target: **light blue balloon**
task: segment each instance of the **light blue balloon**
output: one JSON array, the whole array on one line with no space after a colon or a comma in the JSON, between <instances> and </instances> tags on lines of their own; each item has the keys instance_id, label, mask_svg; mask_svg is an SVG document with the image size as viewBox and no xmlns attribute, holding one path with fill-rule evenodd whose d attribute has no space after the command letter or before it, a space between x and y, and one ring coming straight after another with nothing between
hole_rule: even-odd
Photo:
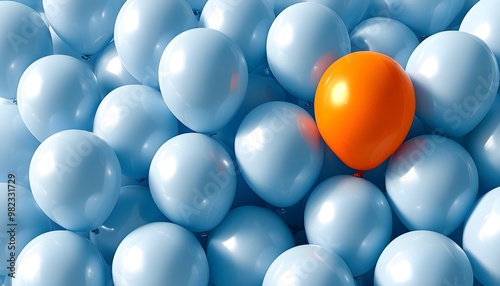
<instances>
[{"instance_id":1,"label":"light blue balloon","mask_svg":"<svg viewBox=\"0 0 500 286\"><path fill-rule=\"evenodd\" d=\"M285 92L278 82L273 77L265 77L254 75L249 75L247 89L242 103L234 117L220 130L215 134L212 137L219 140L234 150L234 144L237 131L241 123L248 113L261 104L272 101L286 101Z\"/></svg>"},{"instance_id":2,"label":"light blue balloon","mask_svg":"<svg viewBox=\"0 0 500 286\"><path fill-rule=\"evenodd\" d=\"M465 0L442 0L438 1L434 0L383 0L391 18L395 19L403 23L413 30L416 33L422 36L429 36L438 32L442 31L448 27L464 6Z\"/></svg>"},{"instance_id":3,"label":"light blue balloon","mask_svg":"<svg viewBox=\"0 0 500 286\"><path fill-rule=\"evenodd\" d=\"M380 254L389 242L392 228L392 219L390 206L383 194L377 187L365 179L344 175L338 175L324 181L313 190L307 202L304 213L305 230L309 243L322 246L336 253L346 262L354 276L360 276L374 267Z\"/></svg>"},{"instance_id":4,"label":"light blue balloon","mask_svg":"<svg viewBox=\"0 0 500 286\"><path fill-rule=\"evenodd\" d=\"M447 30L459 30L460 26L463 21L465 16L475 4L479 2L479 0L465 0L464 7L463 5L462 9L448 27Z\"/></svg>"},{"instance_id":5,"label":"light blue balloon","mask_svg":"<svg viewBox=\"0 0 500 286\"><path fill-rule=\"evenodd\" d=\"M293 5L287 8L277 16L271 27L268 35L266 47L268 64L275 77L286 90L296 97L305 101L313 101L318 83L326 69L339 58L351 52L351 46L348 32L340 17L332 10L322 5L315 3L306 2Z\"/></svg>"},{"instance_id":6,"label":"light blue balloon","mask_svg":"<svg viewBox=\"0 0 500 286\"><path fill-rule=\"evenodd\" d=\"M118 247L112 265L112 273L115 286L138 285L160 286L165 285L184 285L188 286L207 285L209 278L209 272L207 260L205 253L193 234L181 226L167 222L157 222L147 224L138 228L125 237Z\"/></svg>"},{"instance_id":7,"label":"light blue balloon","mask_svg":"<svg viewBox=\"0 0 500 286\"><path fill-rule=\"evenodd\" d=\"M76 51L60 38L51 26L49 26L51 36L53 45L53 55L67 55L75 58L83 62L88 65L91 70L95 69L96 60L100 54L92 55L84 55ZM45 13L42 13L42 17L44 17ZM48 20L46 20L46 21L48 25Z\"/></svg>"},{"instance_id":8,"label":"light blue balloon","mask_svg":"<svg viewBox=\"0 0 500 286\"><path fill-rule=\"evenodd\" d=\"M271 25L275 18L274 10L268 0L255 0L251 1L243 0L209 0L203 9L200 19L200 27L211 28L220 31L226 35L239 45L245 57L249 72L253 70L266 59L266 42L268 33Z\"/></svg>"},{"instance_id":9,"label":"light blue balloon","mask_svg":"<svg viewBox=\"0 0 500 286\"><path fill-rule=\"evenodd\" d=\"M149 182L153 199L165 216L173 222L183 226L192 231L198 232L211 230L221 222L228 212L233 202L236 188L236 175L233 162L230 156L221 144L206 135L195 133L188 133L176 136L164 143L154 155L149 172Z\"/></svg>"},{"instance_id":10,"label":"light blue balloon","mask_svg":"<svg viewBox=\"0 0 500 286\"><path fill-rule=\"evenodd\" d=\"M467 256L461 248L449 238L441 234L430 231L413 231L404 234L396 238L385 248L378 261L375 270L375 277L374 285L378 286L431 285L459 285L472 286L474 280L471 264Z\"/></svg>"},{"instance_id":11,"label":"light blue balloon","mask_svg":"<svg viewBox=\"0 0 500 286\"><path fill-rule=\"evenodd\" d=\"M362 22L353 29L351 33L351 41L352 51L372 51L382 53L394 59L404 68L406 65L408 60L415 48L419 45L419 41L413 31L399 21L393 19L380 17L374 17L366 20Z\"/></svg>"},{"instance_id":12,"label":"light blue balloon","mask_svg":"<svg viewBox=\"0 0 500 286\"><path fill-rule=\"evenodd\" d=\"M2 56L0 58L0 97L8 99L15 99L19 81L25 69L32 63L38 59L51 54L53 50L52 42L48 26L45 23L38 12L23 4L11 1L0 1L0 40L0 53Z\"/></svg>"},{"instance_id":13,"label":"light blue balloon","mask_svg":"<svg viewBox=\"0 0 500 286\"><path fill-rule=\"evenodd\" d=\"M337 0L306 0L306 2L312 2L316 3L321 4L331 9L337 13L345 24L346 28L350 31L359 23L367 10L372 0L353 0L349 1Z\"/></svg>"},{"instance_id":14,"label":"light blue balloon","mask_svg":"<svg viewBox=\"0 0 500 286\"><path fill-rule=\"evenodd\" d=\"M474 129L484 117L493 103L499 84L499 69L494 55L485 43L478 38L468 33L457 31L444 31L436 34L426 39L414 50L406 66L406 70L411 79L415 89L416 101L416 116L434 133L447 135L451 137L461 137Z\"/></svg>"},{"instance_id":15,"label":"light blue balloon","mask_svg":"<svg viewBox=\"0 0 500 286\"><path fill-rule=\"evenodd\" d=\"M500 285L500 267L499 269L500 257L498 247L500 244L500 188L495 188L480 198L466 221L463 236L463 247L470 260L476 279L484 285Z\"/></svg>"},{"instance_id":16,"label":"light blue balloon","mask_svg":"<svg viewBox=\"0 0 500 286\"><path fill-rule=\"evenodd\" d=\"M90 240L99 250L107 263L111 265L117 248L121 241L131 232L137 228L146 224L154 222L164 222L169 221L161 212L156 205L151 195L149 188L142 186L129 185L121 188L118 200L112 212L103 224L95 230L90 233Z\"/></svg>"},{"instance_id":17,"label":"light blue balloon","mask_svg":"<svg viewBox=\"0 0 500 286\"><path fill-rule=\"evenodd\" d=\"M487 115L476 128L465 136L464 139L463 145L472 157L477 167L479 178L479 196L492 189L500 186L500 156L500 97L496 99Z\"/></svg>"},{"instance_id":18,"label":"light blue balloon","mask_svg":"<svg viewBox=\"0 0 500 286\"><path fill-rule=\"evenodd\" d=\"M45 285L62 286L71 285L102 286L106 286L106 265L101 255L96 247L89 241L85 238L72 232L64 230L58 230L45 233L35 238L29 243L26 246L20 254L17 261L17 270L14 285L21 286L40 286Z\"/></svg>"},{"instance_id":19,"label":"light blue balloon","mask_svg":"<svg viewBox=\"0 0 500 286\"><path fill-rule=\"evenodd\" d=\"M117 88L126 85L139 84L139 81L132 76L126 69L117 53L114 41L105 48L96 60L95 67L95 73L103 96L106 96L108 93Z\"/></svg>"},{"instance_id":20,"label":"light blue balloon","mask_svg":"<svg viewBox=\"0 0 500 286\"><path fill-rule=\"evenodd\" d=\"M64 55L50 55L36 61L28 67L21 77L17 94L17 98L20 114L26 126L30 131L40 142L60 131L70 129L92 130L92 126L95 113L101 100L101 95L95 75L85 63L72 57Z\"/></svg>"},{"instance_id":21,"label":"light blue balloon","mask_svg":"<svg viewBox=\"0 0 500 286\"><path fill-rule=\"evenodd\" d=\"M205 28L198 28L189 30L180 34L169 43L161 57L159 71L160 88L164 99L167 105L176 117L185 125L196 132L207 133L213 133L223 128L234 116L243 102L248 81L248 69L243 53L237 44L223 33L213 29Z\"/></svg>"},{"instance_id":22,"label":"light blue balloon","mask_svg":"<svg viewBox=\"0 0 500 286\"><path fill-rule=\"evenodd\" d=\"M67 43L74 50L84 55L94 55L101 51L113 38L114 25L119 11L126 0L73 0L69 1L53 0L43 0L43 7L49 23L63 41Z\"/></svg>"},{"instance_id":23,"label":"light blue balloon","mask_svg":"<svg viewBox=\"0 0 500 286\"><path fill-rule=\"evenodd\" d=\"M158 70L160 59L165 48L174 37L184 31L194 28L198 26L198 22L191 8L185 0L171 0L167 1L147 0L128 0L122 7L116 20L114 32L114 39L117 51L119 56L127 70L141 83L159 89L158 76Z\"/></svg>"},{"instance_id":24,"label":"light blue balloon","mask_svg":"<svg viewBox=\"0 0 500 286\"><path fill-rule=\"evenodd\" d=\"M453 140L437 135L424 135L413 138L402 145L392 156L386 174L386 183L388 198L394 211L408 229L413 230L431 230L447 235L453 232L464 220L472 208L475 201L478 189L478 173L474 161L465 149Z\"/></svg>"},{"instance_id":25,"label":"light blue balloon","mask_svg":"<svg viewBox=\"0 0 500 286\"><path fill-rule=\"evenodd\" d=\"M350 270L345 262L336 253L329 249L318 245L300 245L287 250L275 259L267 271L262 286L293 285L314 285L319 286L323 285L350 286L356 285L353 278Z\"/></svg>"},{"instance_id":26,"label":"light blue balloon","mask_svg":"<svg viewBox=\"0 0 500 286\"><path fill-rule=\"evenodd\" d=\"M93 132L107 142L114 150L120 162L122 173L126 176L134 178L144 178L148 176L149 168L154 155L163 143L178 134L178 127L177 120L165 104L160 92L150 87L142 85L126 85L111 91L100 104L95 115Z\"/></svg>"},{"instance_id":27,"label":"light blue balloon","mask_svg":"<svg viewBox=\"0 0 500 286\"><path fill-rule=\"evenodd\" d=\"M41 234L52 230L52 222L40 209L36 203L30 190L22 186L17 184L17 177L8 175L4 172L5 176L0 184L0 210L3 215L0 218L0 222L2 226L2 230L0 233L0 251L3 267L0 268L0 276L7 276L9 283L12 279L8 274L16 271L17 266L15 261L21 251L32 239Z\"/></svg>"},{"instance_id":28,"label":"light blue balloon","mask_svg":"<svg viewBox=\"0 0 500 286\"><path fill-rule=\"evenodd\" d=\"M298 106L287 102L274 101L260 105L249 113L242 122L237 132L235 140L235 152L238 164L245 180L255 193L267 202L278 207L289 207L299 202L312 187L319 175L322 167L324 145L314 120L305 110Z\"/></svg>"},{"instance_id":29,"label":"light blue balloon","mask_svg":"<svg viewBox=\"0 0 500 286\"><path fill-rule=\"evenodd\" d=\"M120 187L121 171L119 162L112 148L103 140L93 133L80 130L67 130L56 133L42 142L34 154L30 166L29 174L32 192L37 203L45 214L64 228L75 231L87 231L92 230L102 225L112 211L118 199Z\"/></svg>"},{"instance_id":30,"label":"light blue balloon","mask_svg":"<svg viewBox=\"0 0 500 286\"><path fill-rule=\"evenodd\" d=\"M15 0L12 2L18 2L28 6L37 11L42 12L43 12L42 0ZM1 1L13 1L11 0L0 0Z\"/></svg>"},{"instance_id":31,"label":"light blue balloon","mask_svg":"<svg viewBox=\"0 0 500 286\"><path fill-rule=\"evenodd\" d=\"M281 253L294 246L293 236L283 221L272 212L264 208L253 206L244 206L231 211L219 226L209 233L207 249L207 257L210 269L210 281L216 286L235 285L262 285L265 274L271 264Z\"/></svg>"},{"instance_id":32,"label":"light blue balloon","mask_svg":"<svg viewBox=\"0 0 500 286\"><path fill-rule=\"evenodd\" d=\"M500 62L500 20L496 16L496 12L500 10L500 2L492 0L483 0L476 3L468 12L464 17L459 29L461 31L470 33L478 37L484 41L495 55L497 62Z\"/></svg>"},{"instance_id":33,"label":"light blue balloon","mask_svg":"<svg viewBox=\"0 0 500 286\"><path fill-rule=\"evenodd\" d=\"M29 167L31 159L36 149L40 143L30 132L22 120L17 105L11 104L9 105L0 105L0 129L5 135L0 142L0 174L13 174L16 178L16 184L29 188Z\"/></svg>"}]
</instances>

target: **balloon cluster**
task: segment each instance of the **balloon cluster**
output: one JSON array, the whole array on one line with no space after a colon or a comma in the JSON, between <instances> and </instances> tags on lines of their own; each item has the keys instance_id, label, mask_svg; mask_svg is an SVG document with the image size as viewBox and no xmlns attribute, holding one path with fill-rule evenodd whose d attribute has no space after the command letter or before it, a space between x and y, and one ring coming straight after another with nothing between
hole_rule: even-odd
<instances>
[{"instance_id":1,"label":"balloon cluster","mask_svg":"<svg viewBox=\"0 0 500 286\"><path fill-rule=\"evenodd\" d=\"M21 0L0 2L0 190L0 284L5 285L341 285L345 286L448 285L500 285L500 142L500 99L496 99L500 81L500 1L496 0L118 0Z\"/></svg>"}]
</instances>

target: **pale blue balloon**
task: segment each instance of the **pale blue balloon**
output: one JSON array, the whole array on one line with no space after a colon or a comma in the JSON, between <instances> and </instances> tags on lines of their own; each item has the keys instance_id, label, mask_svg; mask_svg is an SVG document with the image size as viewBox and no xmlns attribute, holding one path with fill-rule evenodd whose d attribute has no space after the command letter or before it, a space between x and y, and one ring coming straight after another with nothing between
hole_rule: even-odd
<instances>
[{"instance_id":1,"label":"pale blue balloon","mask_svg":"<svg viewBox=\"0 0 500 286\"><path fill-rule=\"evenodd\" d=\"M341 57L351 52L351 46L348 32L341 18L332 10L322 5L315 3L305 2L290 6L277 16L270 29L267 40L266 48L268 64L273 74L283 87L294 96L305 101L313 101L318 83L324 73L331 64Z\"/></svg>"},{"instance_id":2,"label":"pale blue balloon","mask_svg":"<svg viewBox=\"0 0 500 286\"><path fill-rule=\"evenodd\" d=\"M390 206L383 194L376 186L364 179L346 175L338 175L324 181L313 190L307 201L304 213L304 222L306 234L309 243L322 246L336 253L346 262L354 276L360 276L374 267L380 254L389 242L392 228L392 219Z\"/></svg>"},{"instance_id":3,"label":"pale blue balloon","mask_svg":"<svg viewBox=\"0 0 500 286\"><path fill-rule=\"evenodd\" d=\"M117 16L120 9L127 0L73 0L69 1L53 0L43 0L43 7L49 23L53 28L61 39L65 42L74 50L84 55L92 55L96 54L106 47L113 37L114 27Z\"/></svg>"},{"instance_id":4,"label":"pale blue balloon","mask_svg":"<svg viewBox=\"0 0 500 286\"><path fill-rule=\"evenodd\" d=\"M464 17L459 29L461 31L470 33L478 37L484 41L495 55L497 62L500 62L500 20L497 16L496 12L500 10L500 2L493 0L483 0L476 3L468 12Z\"/></svg>"},{"instance_id":5,"label":"pale blue balloon","mask_svg":"<svg viewBox=\"0 0 500 286\"><path fill-rule=\"evenodd\" d=\"M314 120L305 110L298 106L287 102L274 101L260 105L249 113L242 122L237 132L235 140L235 152L238 164L245 180L255 193L267 202L278 207L286 207L294 205L302 199L315 183L321 171L323 160L324 145Z\"/></svg>"},{"instance_id":6,"label":"pale blue balloon","mask_svg":"<svg viewBox=\"0 0 500 286\"><path fill-rule=\"evenodd\" d=\"M160 60L159 74L160 88L164 99L167 105L179 121L194 131L204 133L213 133L223 128L234 116L243 102L248 81L248 69L243 53L237 44L223 33L213 29L205 28L198 28L189 30L180 34L172 40L166 48Z\"/></svg>"},{"instance_id":7,"label":"pale blue balloon","mask_svg":"<svg viewBox=\"0 0 500 286\"><path fill-rule=\"evenodd\" d=\"M235 285L262 285L265 274L271 264L281 253L294 246L293 236L284 222L275 214L269 210L254 206L244 206L233 210L228 214L221 224L209 233L207 249L207 257L210 269L210 281L216 286Z\"/></svg>"},{"instance_id":8,"label":"pale blue balloon","mask_svg":"<svg viewBox=\"0 0 500 286\"><path fill-rule=\"evenodd\" d=\"M472 286L474 281L473 273L470 261L462 249L454 242L449 238L441 234L435 232L422 230L409 232L402 235L393 240L384 250L380 256L375 269L374 286L435 285L457 285Z\"/></svg>"},{"instance_id":9,"label":"pale blue balloon","mask_svg":"<svg viewBox=\"0 0 500 286\"><path fill-rule=\"evenodd\" d=\"M30 166L29 174L32 192L37 203L45 214L64 228L75 231L87 231L92 230L102 225L112 211L118 199L121 182L121 170L119 162L113 150L106 142L96 135L87 131L77 130L66 130L57 133L43 141L34 153Z\"/></svg>"},{"instance_id":10,"label":"pale blue balloon","mask_svg":"<svg viewBox=\"0 0 500 286\"><path fill-rule=\"evenodd\" d=\"M28 67L21 77L17 94L17 98L20 114L26 126L30 131L40 142L60 131L70 129L92 130L92 126L95 113L101 100L101 95L95 75L85 63L72 57L64 55L50 55L36 61Z\"/></svg>"},{"instance_id":11,"label":"pale blue balloon","mask_svg":"<svg viewBox=\"0 0 500 286\"><path fill-rule=\"evenodd\" d=\"M112 273L115 286L146 285L154 286L171 285L183 285L190 286L207 285L209 280L209 270L205 252L193 234L181 226L167 222L154 222L140 227L128 234L119 245L112 264Z\"/></svg>"},{"instance_id":12,"label":"pale blue balloon","mask_svg":"<svg viewBox=\"0 0 500 286\"><path fill-rule=\"evenodd\" d=\"M140 84L126 69L117 53L114 41L105 48L96 60L95 67L95 73L103 96L105 96L110 92L115 89L122 86L127 85Z\"/></svg>"},{"instance_id":13,"label":"pale blue balloon","mask_svg":"<svg viewBox=\"0 0 500 286\"><path fill-rule=\"evenodd\" d=\"M8 175L4 172L5 176L0 184L0 210L3 215L0 218L0 222L4 229L0 234L0 253L2 258L4 267L0 268L0 276L7 276L9 283L12 279L8 274L12 272L16 272L16 260L19 254L26 244L39 235L52 230L52 222L41 210L36 203L30 190L29 189L17 184L17 177L14 175Z\"/></svg>"},{"instance_id":14,"label":"pale blue balloon","mask_svg":"<svg viewBox=\"0 0 500 286\"><path fill-rule=\"evenodd\" d=\"M237 131L241 123L248 113L261 104L272 101L286 101L285 93L283 89L275 79L271 77L265 77L254 75L249 75L247 89L242 103L236 114L234 116L224 127L211 137L219 140L234 150L234 144Z\"/></svg>"},{"instance_id":15,"label":"pale blue balloon","mask_svg":"<svg viewBox=\"0 0 500 286\"><path fill-rule=\"evenodd\" d=\"M268 33L271 25L275 18L273 10L268 0L255 0L251 1L245 0L209 0L203 9L200 19L200 27L211 28L220 31L226 35L239 45L245 57L249 72L253 70L266 59L266 42Z\"/></svg>"},{"instance_id":16,"label":"pale blue balloon","mask_svg":"<svg viewBox=\"0 0 500 286\"><path fill-rule=\"evenodd\" d=\"M470 260L476 279L484 285L500 285L500 269L498 266L500 262L500 258L498 248L500 244L500 188L495 188L480 198L466 221L463 236L463 247Z\"/></svg>"},{"instance_id":17,"label":"pale blue balloon","mask_svg":"<svg viewBox=\"0 0 500 286\"><path fill-rule=\"evenodd\" d=\"M461 137L474 129L484 117L492 105L499 85L499 69L494 55L485 43L480 39L468 33L457 31L445 31L433 35L425 40L414 50L406 66L406 70L411 79L415 89L416 101L416 115L427 127L432 133L445 134L451 137Z\"/></svg>"},{"instance_id":18,"label":"pale blue balloon","mask_svg":"<svg viewBox=\"0 0 500 286\"><path fill-rule=\"evenodd\" d=\"M472 157L477 167L479 178L479 196L492 189L500 186L500 156L500 98L497 98L487 115L476 128L465 136L464 139L463 145Z\"/></svg>"},{"instance_id":19,"label":"pale blue balloon","mask_svg":"<svg viewBox=\"0 0 500 286\"><path fill-rule=\"evenodd\" d=\"M107 142L114 150L120 162L122 173L126 176L134 178L144 178L148 176L149 168L154 155L163 143L178 134L178 124L176 119L164 102L160 92L150 87L142 85L126 85L115 89L106 96L100 104L95 115L93 132Z\"/></svg>"},{"instance_id":20,"label":"pale blue balloon","mask_svg":"<svg viewBox=\"0 0 500 286\"><path fill-rule=\"evenodd\" d=\"M312 2L316 3L321 4L331 9L337 13L345 24L346 28L350 31L359 23L367 10L372 0L352 0L348 1L340 0L306 0L306 2Z\"/></svg>"},{"instance_id":21,"label":"pale blue balloon","mask_svg":"<svg viewBox=\"0 0 500 286\"><path fill-rule=\"evenodd\" d=\"M453 232L464 220L471 210L476 199L478 188L478 173L474 161L465 149L453 140L437 135L424 135L413 138L402 145L392 156L386 174L386 183L388 198L393 210L409 230L430 230L447 235Z\"/></svg>"},{"instance_id":22,"label":"pale blue balloon","mask_svg":"<svg viewBox=\"0 0 500 286\"><path fill-rule=\"evenodd\" d=\"M442 0L438 1L434 0L383 0L385 6L388 10L389 17L400 21L409 27L416 33L422 36L429 36L446 29L455 18L464 6L465 0Z\"/></svg>"},{"instance_id":23,"label":"pale blue balloon","mask_svg":"<svg viewBox=\"0 0 500 286\"><path fill-rule=\"evenodd\" d=\"M185 0L171 0L167 1L147 0L128 0L122 7L116 20L114 32L114 39L117 51L119 56L127 70L141 83L159 89L158 76L158 70L160 59L165 48L174 37L184 31L194 28L198 26L198 22L191 8Z\"/></svg>"},{"instance_id":24,"label":"pale blue balloon","mask_svg":"<svg viewBox=\"0 0 500 286\"><path fill-rule=\"evenodd\" d=\"M121 188L117 203L109 216L104 223L95 230L91 231L89 239L99 250L103 256L107 264L111 265L117 248L121 241L131 232L137 228L146 224L154 222L164 222L169 221L161 212L156 205L151 195L149 188L142 186L129 185Z\"/></svg>"},{"instance_id":25,"label":"pale blue balloon","mask_svg":"<svg viewBox=\"0 0 500 286\"><path fill-rule=\"evenodd\" d=\"M19 81L25 69L32 63L38 59L48 55L52 54L53 47L49 29L37 11L23 4L11 1L0 1L0 40L0 74L0 97L8 99L15 99Z\"/></svg>"},{"instance_id":26,"label":"pale blue balloon","mask_svg":"<svg viewBox=\"0 0 500 286\"><path fill-rule=\"evenodd\" d=\"M329 249L318 245L300 245L287 250L275 259L267 271L262 286L292 285L301 286L309 285L324 286L328 285L345 286L352 286L356 285L349 268L345 262L336 253Z\"/></svg>"},{"instance_id":27,"label":"pale blue balloon","mask_svg":"<svg viewBox=\"0 0 500 286\"><path fill-rule=\"evenodd\" d=\"M16 184L29 188L29 167L31 159L36 149L40 143L30 132L22 120L17 105L11 104L9 105L0 105L0 129L5 135L0 142L0 174L13 174L16 178Z\"/></svg>"},{"instance_id":28,"label":"pale blue balloon","mask_svg":"<svg viewBox=\"0 0 500 286\"><path fill-rule=\"evenodd\" d=\"M373 17L362 22L353 29L350 35L351 37L351 41L352 51L372 51L381 53L387 55L397 61L403 68L406 67L407 62L413 51L420 43L413 31L402 23L394 19L379 17Z\"/></svg>"},{"instance_id":29,"label":"pale blue balloon","mask_svg":"<svg viewBox=\"0 0 500 286\"><path fill-rule=\"evenodd\" d=\"M62 286L71 285L94 286L106 286L106 264L98 250L92 243L85 238L72 232L64 230L58 230L44 233L29 242L20 254L17 261L17 270L14 285L21 286L40 286L44 285Z\"/></svg>"},{"instance_id":30,"label":"pale blue balloon","mask_svg":"<svg viewBox=\"0 0 500 286\"><path fill-rule=\"evenodd\" d=\"M12 2L18 2L28 6L37 11L42 12L43 12L43 9L42 0L15 0ZM11 0L0 0L1 1L13 1Z\"/></svg>"},{"instance_id":31,"label":"pale blue balloon","mask_svg":"<svg viewBox=\"0 0 500 286\"><path fill-rule=\"evenodd\" d=\"M60 38L50 25L49 28L52 40L53 48L53 55L67 55L75 58L87 64L91 70L95 69L96 60L100 54L92 55L84 55L76 51ZM46 14L42 13L42 17ZM48 25L48 20L46 20L46 21Z\"/></svg>"},{"instance_id":32,"label":"pale blue balloon","mask_svg":"<svg viewBox=\"0 0 500 286\"><path fill-rule=\"evenodd\" d=\"M211 230L220 223L229 211L234 199L236 187L236 175L233 161L223 146L215 140L206 135L195 133L187 133L176 136L164 143L154 155L149 172L149 182L152 195L154 200L165 216L173 222L183 226L192 231L198 232Z\"/></svg>"}]
</instances>

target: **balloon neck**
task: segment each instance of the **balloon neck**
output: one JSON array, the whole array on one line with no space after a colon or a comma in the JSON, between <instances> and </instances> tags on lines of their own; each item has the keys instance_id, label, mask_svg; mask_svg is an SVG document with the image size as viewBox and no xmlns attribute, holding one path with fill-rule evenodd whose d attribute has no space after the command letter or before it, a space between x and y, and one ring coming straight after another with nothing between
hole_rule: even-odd
<instances>
[{"instance_id":1,"label":"balloon neck","mask_svg":"<svg viewBox=\"0 0 500 286\"><path fill-rule=\"evenodd\" d=\"M363 178L364 176L364 175L363 171L359 170L353 175L358 178Z\"/></svg>"}]
</instances>

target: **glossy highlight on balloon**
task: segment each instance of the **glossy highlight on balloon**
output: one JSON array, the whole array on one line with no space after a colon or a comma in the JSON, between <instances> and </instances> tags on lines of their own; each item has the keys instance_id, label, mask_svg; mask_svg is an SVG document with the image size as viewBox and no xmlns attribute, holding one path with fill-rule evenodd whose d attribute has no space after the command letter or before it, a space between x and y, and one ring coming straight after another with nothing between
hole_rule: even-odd
<instances>
[{"instance_id":1,"label":"glossy highlight on balloon","mask_svg":"<svg viewBox=\"0 0 500 286\"><path fill-rule=\"evenodd\" d=\"M331 65L324 74L319 82L314 103L314 111L319 130L326 143L335 154L349 167L359 170L369 170L375 168L388 158L401 144L409 132L415 113L415 95L411 80L399 64L388 56L374 52L365 51L348 54Z\"/></svg>"}]
</instances>

